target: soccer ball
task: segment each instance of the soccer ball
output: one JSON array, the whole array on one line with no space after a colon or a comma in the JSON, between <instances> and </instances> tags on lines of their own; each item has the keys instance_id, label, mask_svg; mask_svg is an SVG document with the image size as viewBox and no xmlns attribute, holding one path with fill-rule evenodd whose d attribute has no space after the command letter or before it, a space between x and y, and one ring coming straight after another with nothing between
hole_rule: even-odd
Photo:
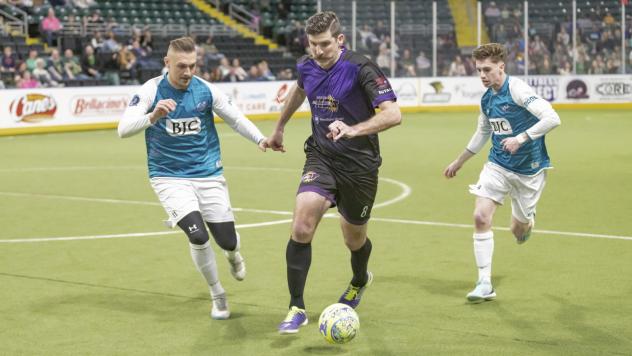
<instances>
[{"instance_id":1,"label":"soccer ball","mask_svg":"<svg viewBox=\"0 0 632 356\"><path fill-rule=\"evenodd\" d=\"M332 344L342 344L350 342L357 334L359 330L360 324L359 318L354 309L347 305L341 303L337 303L331 305L324 309L319 318L319 331L326 341Z\"/></svg>"}]
</instances>

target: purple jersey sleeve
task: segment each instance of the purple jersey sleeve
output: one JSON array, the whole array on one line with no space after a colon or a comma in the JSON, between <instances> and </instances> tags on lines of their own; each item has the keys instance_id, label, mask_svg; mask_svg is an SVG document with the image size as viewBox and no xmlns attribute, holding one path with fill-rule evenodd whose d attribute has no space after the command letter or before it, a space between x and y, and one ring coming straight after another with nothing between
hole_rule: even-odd
<instances>
[{"instance_id":1,"label":"purple jersey sleeve","mask_svg":"<svg viewBox=\"0 0 632 356\"><path fill-rule=\"evenodd\" d=\"M369 98L373 107L378 107L381 102L388 101L396 101L397 99L395 94L388 80L383 72L371 61L367 61L362 67L359 74L359 83Z\"/></svg>"}]
</instances>

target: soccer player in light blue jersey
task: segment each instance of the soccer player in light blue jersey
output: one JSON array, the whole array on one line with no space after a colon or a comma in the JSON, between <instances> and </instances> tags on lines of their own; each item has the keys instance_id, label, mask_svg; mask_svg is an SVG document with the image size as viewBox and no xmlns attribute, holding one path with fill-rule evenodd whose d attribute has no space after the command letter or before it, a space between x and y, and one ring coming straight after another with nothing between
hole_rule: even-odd
<instances>
[{"instance_id":1,"label":"soccer player in light blue jersey","mask_svg":"<svg viewBox=\"0 0 632 356\"><path fill-rule=\"evenodd\" d=\"M169 73L147 81L133 97L118 126L119 137L125 138L144 131L146 144L150 182L169 218L166 222L170 229L178 225L188 237L193 262L208 284L212 301L211 317L215 319L227 319L230 315L225 292L219 280L215 257L205 225L210 229L215 241L224 251L230 265L232 277L240 281L246 276L245 262L240 252L240 241L234 225L234 218L222 166L218 134L213 120L215 111L233 130L257 145L263 152L266 137L230 101L217 87L193 75L196 65L195 42L190 38L184 37L171 41L165 61Z\"/></svg>"},{"instance_id":2,"label":"soccer player in light blue jersey","mask_svg":"<svg viewBox=\"0 0 632 356\"><path fill-rule=\"evenodd\" d=\"M494 245L492 226L492 220L497 206L502 205L506 195L511 196L512 208L511 230L518 244L526 242L530 236L535 220L536 205L544 188L546 177L546 169L551 168L545 144L545 134L560 125L560 118L548 102L537 95L534 90L523 81L515 77L509 77L504 73L506 52L502 45L494 43L479 46L473 53L477 71L484 86L488 88L481 100L481 110L476 131L463 152L445 169L444 174L447 178L453 178L465 162L481 150L491 135L492 146L488 157L489 161L484 166L477 184L470 186L470 193L476 195L474 214L475 231L473 235L474 251L479 276L475 289L466 295L470 302L478 302L495 299L496 295L491 282L491 270Z\"/></svg>"}]
</instances>

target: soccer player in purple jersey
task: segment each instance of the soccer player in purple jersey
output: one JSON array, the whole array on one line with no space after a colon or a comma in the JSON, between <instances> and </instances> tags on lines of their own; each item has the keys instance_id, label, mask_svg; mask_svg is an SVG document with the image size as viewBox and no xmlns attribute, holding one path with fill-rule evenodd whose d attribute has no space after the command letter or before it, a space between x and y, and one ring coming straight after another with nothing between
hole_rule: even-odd
<instances>
[{"instance_id":1,"label":"soccer player in purple jersey","mask_svg":"<svg viewBox=\"0 0 632 356\"><path fill-rule=\"evenodd\" d=\"M297 85L292 88L275 129L264 145L278 151L284 151L283 140L284 128L292 115L307 97L312 113L312 134L305 142L306 161L297 194L290 239L286 248L287 278L290 295L289 312L278 328L280 334L294 334L308 322L303 297L303 293L311 260L311 243L318 223L329 208L337 206L345 244L351 252L352 280L338 301L356 308L366 288L371 284L373 277L367 268L372 246L367 236L367 225L377 190L378 172L381 160L377 133L401 123L401 114L391 85L375 63L365 57L344 48L344 39L339 21L335 13L327 11L315 14L307 20L306 27L311 55L300 58L297 65L298 73ZM380 112L376 115L375 107L380 107Z\"/></svg>"}]
</instances>

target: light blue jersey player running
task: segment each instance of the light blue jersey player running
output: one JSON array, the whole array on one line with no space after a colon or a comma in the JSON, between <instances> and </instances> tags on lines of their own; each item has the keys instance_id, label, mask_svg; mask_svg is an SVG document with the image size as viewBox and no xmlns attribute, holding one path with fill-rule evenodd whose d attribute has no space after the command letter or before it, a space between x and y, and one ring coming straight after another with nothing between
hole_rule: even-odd
<instances>
[{"instance_id":1,"label":"light blue jersey player running","mask_svg":"<svg viewBox=\"0 0 632 356\"><path fill-rule=\"evenodd\" d=\"M246 274L245 262L240 253L240 239L235 230L233 213L221 161L219 139L213 120L215 111L232 129L256 144L264 151L265 136L238 109L233 106L228 98L213 85L193 75L196 65L195 43L191 38L185 37L171 41L165 61L169 73L149 80L132 99L118 126L119 137L125 138L144 131L145 135L150 182L169 218L166 222L169 227L179 226L189 238L190 252L195 265L208 284L212 301L211 317L215 319L227 319L230 315L225 292L219 280L216 262L205 225L209 228L216 242L224 251L235 279L243 280Z\"/></svg>"},{"instance_id":2,"label":"light blue jersey player running","mask_svg":"<svg viewBox=\"0 0 632 356\"><path fill-rule=\"evenodd\" d=\"M545 134L560 125L560 118L547 101L541 98L523 81L514 77L509 77L504 73L506 52L502 45L494 43L479 46L473 53L477 70L484 86L488 88L481 101L481 112L478 122L478 127L463 153L445 169L444 174L447 178L453 178L465 162L481 150L491 135L492 145L487 162L483 168L478 183L470 186L470 192L477 196L474 210L475 232L473 236L474 252L479 274L475 289L467 294L467 300L477 302L494 299L496 295L491 282L491 270L494 245L492 226L492 219L498 205L502 205L506 195L510 195L512 203L512 213L511 230L518 244L526 242L530 235L535 222L536 205L544 188L546 177L546 169L551 167L544 140Z\"/></svg>"}]
</instances>

